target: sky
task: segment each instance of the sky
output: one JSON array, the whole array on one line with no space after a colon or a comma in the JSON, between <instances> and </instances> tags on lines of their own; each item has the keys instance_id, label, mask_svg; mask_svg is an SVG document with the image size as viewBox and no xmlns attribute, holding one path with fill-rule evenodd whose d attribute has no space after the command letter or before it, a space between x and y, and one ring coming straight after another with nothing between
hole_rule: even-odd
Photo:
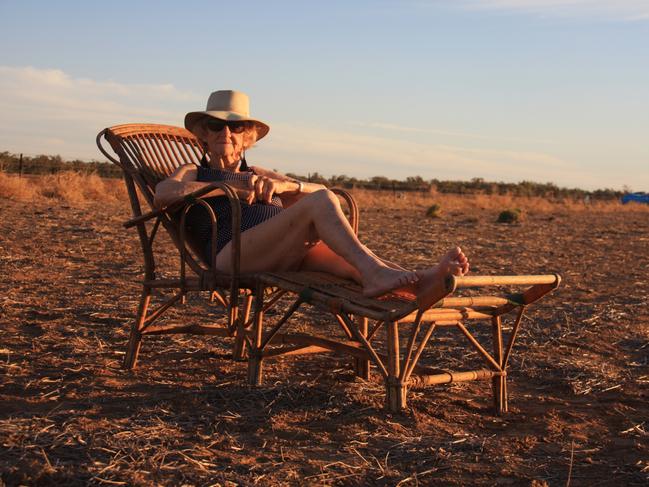
<instances>
[{"instance_id":1,"label":"sky","mask_svg":"<svg viewBox=\"0 0 649 487\"><path fill-rule=\"evenodd\" d=\"M235 88L251 96L251 115L271 125L271 133L248 152L249 163L292 173L374 177L466 180L477 177L490 181L516 182L525 180L586 189L609 188L649 192L649 0L456 0L198 1L70 1L0 0L0 152L60 155L65 159L104 160L95 146L95 136L102 128L130 121L182 125L185 112L203 110L210 91Z\"/></svg>"}]
</instances>

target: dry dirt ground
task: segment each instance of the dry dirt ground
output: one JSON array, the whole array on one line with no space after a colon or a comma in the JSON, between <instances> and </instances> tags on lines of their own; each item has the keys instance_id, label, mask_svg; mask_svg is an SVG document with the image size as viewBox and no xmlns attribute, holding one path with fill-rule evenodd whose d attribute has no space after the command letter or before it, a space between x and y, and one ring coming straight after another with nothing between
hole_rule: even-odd
<instances>
[{"instance_id":1,"label":"dry dirt ground","mask_svg":"<svg viewBox=\"0 0 649 487\"><path fill-rule=\"evenodd\" d=\"M376 207L361 211L361 238L380 254L412 266L423 266L457 242L472 259L475 274L560 272L563 286L529 313L510 362L510 413L500 418L492 414L489 382L474 382L409 391L409 408L403 415L384 412L382 384L356 379L347 358L327 355L280 359L266 367L265 384L257 389L246 385L246 365L228 359L230 342L220 338L176 336L146 339L138 367L130 373L119 368L137 302L141 263L135 231L120 227L130 214L121 203L92 203L74 207L45 202L26 205L0 198L0 485L313 485L649 485L649 212L544 211L517 225L495 224L496 213L479 208L433 220L422 218L425 207L414 212ZM438 335L423 360L451 368L478 360L460 335L449 330ZM169 319L222 321L221 310L197 296ZM163 260L173 264L178 256L167 246ZM316 315L308 311L301 315L301 326ZM317 321L320 333L327 333L328 323Z\"/></svg>"}]
</instances>

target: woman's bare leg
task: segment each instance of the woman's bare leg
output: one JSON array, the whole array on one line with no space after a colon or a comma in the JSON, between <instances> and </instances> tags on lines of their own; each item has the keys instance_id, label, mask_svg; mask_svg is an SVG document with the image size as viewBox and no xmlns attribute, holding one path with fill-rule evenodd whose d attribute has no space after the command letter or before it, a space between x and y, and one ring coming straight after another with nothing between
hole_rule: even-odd
<instances>
[{"instance_id":1,"label":"woman's bare leg","mask_svg":"<svg viewBox=\"0 0 649 487\"><path fill-rule=\"evenodd\" d=\"M418 306L423 309L427 309L431 306L446 293L446 278L450 275L462 276L469 271L469 260L458 246L447 252L434 267L416 271L419 278L418 282L401 287L398 291L403 291L416 296ZM308 252L302 264L301 270L326 271L345 278L352 279L360 283L360 276L357 270L330 249L324 243L320 242ZM383 261L386 265L398 269L403 269L397 264L387 261Z\"/></svg>"},{"instance_id":2,"label":"woman's bare leg","mask_svg":"<svg viewBox=\"0 0 649 487\"><path fill-rule=\"evenodd\" d=\"M337 276L346 278L361 283L361 276L357 270L340 256L331 250L324 242L320 241L312 248L308 252L301 264L300 270L329 272ZM409 271L397 264L376 256L376 254L363 244L365 251L379 260L388 267L403 271Z\"/></svg>"},{"instance_id":3,"label":"woman's bare leg","mask_svg":"<svg viewBox=\"0 0 649 487\"><path fill-rule=\"evenodd\" d=\"M331 250L324 242L320 241L308 251L301 263L300 270L308 271L327 272L340 277L353 280L360 284L361 282L361 276L357 269L351 265L340 256Z\"/></svg>"},{"instance_id":4,"label":"woman's bare leg","mask_svg":"<svg viewBox=\"0 0 649 487\"><path fill-rule=\"evenodd\" d=\"M449 274L462 275L469 271L468 260L459 247L448 252L436 266L414 273L394 264L380 259L359 241L341 210L337 197L329 191L323 190L306 196L275 217L243 233L241 237L241 272L275 271L304 269L330 272L342 277L354 279L362 285L364 294L368 296L377 296L396 289L405 289L416 294L420 307L434 298L440 285ZM231 268L231 243L218 254L216 265L219 270L229 272ZM319 239L323 241L313 246Z\"/></svg>"},{"instance_id":5,"label":"woman's bare leg","mask_svg":"<svg viewBox=\"0 0 649 487\"><path fill-rule=\"evenodd\" d=\"M413 272L389 267L361 244L342 212L338 198L331 191L323 190L306 196L273 218L241 234L241 272L253 272L297 269L312 248L311 242L322 240L328 247L356 270L365 294L373 296L416 282L418 276ZM231 270L231 242L217 256L216 268L226 272Z\"/></svg>"}]
</instances>

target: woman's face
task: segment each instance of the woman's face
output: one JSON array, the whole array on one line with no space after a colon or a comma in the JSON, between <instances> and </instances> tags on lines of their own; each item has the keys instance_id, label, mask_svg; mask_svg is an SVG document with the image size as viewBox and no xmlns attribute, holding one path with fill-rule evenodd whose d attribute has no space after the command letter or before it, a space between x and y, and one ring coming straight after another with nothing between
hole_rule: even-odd
<instances>
[{"instance_id":1,"label":"woman's face","mask_svg":"<svg viewBox=\"0 0 649 487\"><path fill-rule=\"evenodd\" d=\"M249 129L244 125L242 130L236 126L232 127L217 120L209 119L201 123L199 138L206 141L210 155L210 162L212 166L220 169L231 170L236 170L239 161L245 148L246 132Z\"/></svg>"}]
</instances>

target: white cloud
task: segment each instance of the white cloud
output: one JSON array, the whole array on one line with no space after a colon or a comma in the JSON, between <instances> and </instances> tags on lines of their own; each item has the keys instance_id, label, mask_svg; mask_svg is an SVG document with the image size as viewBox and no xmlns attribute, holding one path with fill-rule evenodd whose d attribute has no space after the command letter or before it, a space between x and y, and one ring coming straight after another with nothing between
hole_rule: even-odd
<instances>
[{"instance_id":1,"label":"white cloud","mask_svg":"<svg viewBox=\"0 0 649 487\"><path fill-rule=\"evenodd\" d=\"M418 175L425 178L454 179L467 179L479 176L489 180L519 181L524 179L547 182L551 174L566 176L563 161L555 156L539 152L498 150L417 142L391 137L353 133L349 130L339 130L283 124L273 124L271 137L261 142L250 158L261 165L266 164L284 171L302 174L316 171L324 175L342 174L359 177L379 175L397 179Z\"/></svg>"},{"instance_id":2,"label":"white cloud","mask_svg":"<svg viewBox=\"0 0 649 487\"><path fill-rule=\"evenodd\" d=\"M201 106L204 100L190 93L181 91L170 84L147 85L143 84L125 84L112 81L98 81L86 78L75 78L60 70L23 67L0 66L0 148L14 152L59 154L65 157L96 158L101 157L94 146L95 135L105 127L119 123L138 122L168 123L178 125L189 107Z\"/></svg>"},{"instance_id":3,"label":"white cloud","mask_svg":"<svg viewBox=\"0 0 649 487\"><path fill-rule=\"evenodd\" d=\"M635 21L649 19L649 2L645 0L461 0L461 5L471 9L509 11L517 11L530 13L543 16L549 16L609 19Z\"/></svg>"},{"instance_id":4,"label":"white cloud","mask_svg":"<svg viewBox=\"0 0 649 487\"><path fill-rule=\"evenodd\" d=\"M517 144L476 134L390 125L369 121L361 121L331 128L278 123L272 124L271 137L260 142L259 147L250 154L251 162L284 171L305 174L317 171L324 175L343 174L364 178L379 175L398 179L418 175L428 179L466 179L481 177L489 180L519 181L524 179L538 181L554 181L560 184L591 187L602 186L603 174L572 168L559 157L534 148L541 146L533 141ZM103 159L94 144L96 134L105 127L120 123L139 122L182 124L185 112L203 106L204 97L181 91L169 84L151 85L129 84L72 77L59 70L0 66L0 150L28 154L58 154L65 158ZM440 144L427 141L426 133L442 135L453 143ZM616 174L609 175L608 183L620 186L628 181L615 179ZM509 150L512 146L525 148L517 151Z\"/></svg>"}]
</instances>

